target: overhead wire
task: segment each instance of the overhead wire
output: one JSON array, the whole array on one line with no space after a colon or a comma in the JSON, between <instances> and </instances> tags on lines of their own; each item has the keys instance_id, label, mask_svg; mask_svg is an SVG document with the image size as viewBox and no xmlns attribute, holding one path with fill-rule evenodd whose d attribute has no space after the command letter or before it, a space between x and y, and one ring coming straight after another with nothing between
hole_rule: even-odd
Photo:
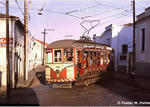
<instances>
[{"instance_id":1,"label":"overhead wire","mask_svg":"<svg viewBox=\"0 0 150 107\"><path fill-rule=\"evenodd\" d=\"M118 7L114 7L109 5L103 4L95 0L91 0L98 4L108 7L116 9L118 9Z\"/></svg>"},{"instance_id":2,"label":"overhead wire","mask_svg":"<svg viewBox=\"0 0 150 107\"><path fill-rule=\"evenodd\" d=\"M102 13L98 13L94 15L82 17L83 18L85 18L83 19L93 17L105 14L111 12L122 9L129 7L130 6L126 6L124 7L117 8L113 10L109 10Z\"/></svg>"},{"instance_id":3,"label":"overhead wire","mask_svg":"<svg viewBox=\"0 0 150 107\"><path fill-rule=\"evenodd\" d=\"M123 9L130 6L126 6L117 8L110 6L99 3L98 3L95 5L85 8L79 10L75 10L68 12L63 12L55 11L47 9L44 9L44 8L46 4L47 0L45 0L43 6L42 4L42 8L40 10L43 11L54 13L65 15L71 16L78 19L85 21L86 21L88 20L84 18L87 18L92 17L100 15L111 12L117 10L125 10ZM80 17L76 15L70 14L76 12L80 12L86 9L94 8L100 5L102 5L113 8L115 9L111 10L110 10L103 13L99 13L94 15L82 17ZM124 17L130 14L131 14L131 13L124 15L122 12L121 16L117 17L112 19L99 24L100 25L113 21L118 19L122 17ZM32 4L31 2L32 8L29 10L33 10L34 14L34 16L37 22L38 22L36 17L35 14L35 10L40 11L38 10L40 9L34 9ZM89 33L91 30L92 29L98 25L94 26L93 28L93 26L89 29L85 29L87 30L83 33L85 34L87 31L87 35L89 35ZM19 4L17 0L15 0L19 9L23 15L24 15L24 14L21 9L22 9ZM103 19L100 20L104 20L112 17L118 15L116 14L111 16L110 16ZM14 8L16 7L11 7Z\"/></svg>"},{"instance_id":4,"label":"overhead wire","mask_svg":"<svg viewBox=\"0 0 150 107\"><path fill-rule=\"evenodd\" d=\"M82 18L75 15L69 14L70 13L65 13L66 15L74 17L78 19L84 20L85 22L85 19L82 19Z\"/></svg>"},{"instance_id":5,"label":"overhead wire","mask_svg":"<svg viewBox=\"0 0 150 107\"><path fill-rule=\"evenodd\" d=\"M70 12L62 12L56 11L45 9L41 10L44 11L54 13L65 15L71 16L77 18L78 19L85 20L87 19L85 19L82 17L81 17L74 15L70 14ZM91 16L84 16L87 18L96 16L101 14L105 14L105 13L114 11L114 10L110 10L112 11L108 11L103 13L96 14ZM122 7L115 9L116 10L127 7L130 7L128 6L124 6L126 7ZM38 11L40 9L32 9L34 8L30 9L30 10L34 10L32 11L37 10ZM9 7L12 8L17 8L15 7ZM22 9L22 8L21 7L21 9Z\"/></svg>"},{"instance_id":6,"label":"overhead wire","mask_svg":"<svg viewBox=\"0 0 150 107\"><path fill-rule=\"evenodd\" d=\"M131 12L125 15L122 15L113 19L110 20L102 23L100 25L113 21L118 19L129 15L133 13Z\"/></svg>"},{"instance_id":7,"label":"overhead wire","mask_svg":"<svg viewBox=\"0 0 150 107\"><path fill-rule=\"evenodd\" d=\"M70 14L71 12L59 12L59 11L53 11L53 10L43 9L42 11L51 12L51 13L57 13L57 14L68 15L68 16L71 16L77 18L77 19L81 19L81 20L85 21L86 19L83 18L78 16L80 16L72 15L72 14ZM121 8L129 7L130 6L120 7L120 8L117 8L115 10L121 9ZM98 15L97 13L96 15L93 15L89 17L94 17L95 16ZM39 9L34 9L33 7L32 9L29 10L39 10ZM104 12L104 13L99 13L99 14L104 14L104 13L107 13L107 12ZM17 8L18 9L17 7L10 7L10 8ZM72 12L77 12L77 10L73 11ZM111 12L114 11L114 10L108 11ZM94 7L94 6L90 7L91 8ZM45 6L45 3L44 3L44 6ZM98 6L98 5L95 5L95 6ZM21 7L20 9L22 9ZM100 4L99 5L100 5ZM83 10L83 9L82 10ZM103 20L103 19L102 20Z\"/></svg>"},{"instance_id":8,"label":"overhead wire","mask_svg":"<svg viewBox=\"0 0 150 107\"><path fill-rule=\"evenodd\" d=\"M43 11L47 11L48 12L61 14L67 14L64 12L55 11L46 9L44 10L43 8ZM14 7L10 6L10 8L17 9L18 9L18 7ZM36 11L40 10L36 8L37 9L32 8L34 9L28 9L31 10L38 10ZM4 8L6 7L2 7L0 8ZM20 8L23 9L25 8Z\"/></svg>"},{"instance_id":9,"label":"overhead wire","mask_svg":"<svg viewBox=\"0 0 150 107\"><path fill-rule=\"evenodd\" d=\"M3 4L5 6L7 5L1 1L0 0L0 4Z\"/></svg>"},{"instance_id":10,"label":"overhead wire","mask_svg":"<svg viewBox=\"0 0 150 107\"><path fill-rule=\"evenodd\" d=\"M33 10L33 15L37 23L38 23L37 18L35 14L35 10ZM33 9L33 6L31 0L30 1L29 3L31 4L31 8Z\"/></svg>"},{"instance_id":11,"label":"overhead wire","mask_svg":"<svg viewBox=\"0 0 150 107\"><path fill-rule=\"evenodd\" d=\"M94 8L100 5L101 4L95 4L97 5L90 6L86 8L78 9L80 10L75 10L68 12L65 13L69 13L80 12L84 10L91 9L89 8Z\"/></svg>"},{"instance_id":12,"label":"overhead wire","mask_svg":"<svg viewBox=\"0 0 150 107\"><path fill-rule=\"evenodd\" d=\"M45 5L46 5L47 0L45 0L43 5L41 9L42 10L43 10Z\"/></svg>"},{"instance_id":13,"label":"overhead wire","mask_svg":"<svg viewBox=\"0 0 150 107\"><path fill-rule=\"evenodd\" d=\"M24 16L24 12L22 10L17 0L15 0L16 3L23 16Z\"/></svg>"},{"instance_id":14,"label":"overhead wire","mask_svg":"<svg viewBox=\"0 0 150 107\"><path fill-rule=\"evenodd\" d=\"M121 14L122 15L118 17L110 20L102 23L102 24L107 23L122 17L123 16L125 16L129 14L124 14L130 10L125 10L124 12L110 16L103 19L97 20L95 20L100 22L96 24L96 26L92 26L92 19L91 21L89 20L90 21L86 20L80 23L80 24L85 30L85 32L83 34L84 37L86 33L87 37L88 36L90 31L97 26L100 24L101 26L100 21L105 20L109 18L113 18L111 17L119 15ZM91 26L92 27L88 29L84 26L82 25L86 22L90 22Z\"/></svg>"},{"instance_id":15,"label":"overhead wire","mask_svg":"<svg viewBox=\"0 0 150 107\"><path fill-rule=\"evenodd\" d=\"M126 15L126 13L130 10L125 10L124 12L115 14L104 18L100 20L105 20L111 18L109 17L113 17L121 14L122 15Z\"/></svg>"}]
</instances>

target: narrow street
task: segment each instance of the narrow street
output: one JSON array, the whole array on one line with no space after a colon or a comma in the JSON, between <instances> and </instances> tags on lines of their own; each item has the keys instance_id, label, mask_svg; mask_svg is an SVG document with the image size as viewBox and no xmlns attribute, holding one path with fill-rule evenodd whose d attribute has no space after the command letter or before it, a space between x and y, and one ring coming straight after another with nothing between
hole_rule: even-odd
<instances>
[{"instance_id":1,"label":"narrow street","mask_svg":"<svg viewBox=\"0 0 150 107\"><path fill-rule=\"evenodd\" d=\"M37 96L39 100L39 104L41 105L59 106L61 105L66 106L108 106L127 105L137 105L139 104L143 102L141 101L147 101L148 103L149 99L150 93L145 91L144 91L138 87L132 86L123 82L117 81L119 80L113 80L108 79L104 80L101 80L98 82L87 87L83 86L77 87L72 88L74 89L52 89L50 85L41 85L37 80L34 87L33 85L33 90L35 91ZM136 104L133 104L131 103L135 103ZM139 103L137 104L136 102L137 102Z\"/></svg>"},{"instance_id":2,"label":"narrow street","mask_svg":"<svg viewBox=\"0 0 150 107\"><path fill-rule=\"evenodd\" d=\"M42 79L38 78L35 78L33 83L31 87L29 88L19 88L15 90L13 90L12 95L12 99L17 99L10 102L8 103L11 104L32 105L51 106L109 106L126 105L130 106L137 105L149 105L143 102L145 101L146 102L150 101L149 98L150 94L148 91L141 89L141 88L131 84L127 84L126 82L117 80L115 79L104 79L94 84L87 86L89 87L81 86L75 86L74 88L70 89L55 89L51 88L51 85L46 85L44 84Z\"/></svg>"}]
</instances>

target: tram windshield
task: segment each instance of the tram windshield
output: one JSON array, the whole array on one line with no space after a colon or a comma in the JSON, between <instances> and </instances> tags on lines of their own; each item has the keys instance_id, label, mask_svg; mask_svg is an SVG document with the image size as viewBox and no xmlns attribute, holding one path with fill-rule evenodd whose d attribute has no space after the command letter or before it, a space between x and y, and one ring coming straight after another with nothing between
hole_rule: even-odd
<instances>
[{"instance_id":1,"label":"tram windshield","mask_svg":"<svg viewBox=\"0 0 150 107\"><path fill-rule=\"evenodd\" d=\"M61 52L62 54L61 50L54 50L54 62L61 62L62 60L62 55Z\"/></svg>"},{"instance_id":2,"label":"tram windshield","mask_svg":"<svg viewBox=\"0 0 150 107\"><path fill-rule=\"evenodd\" d=\"M65 49L64 50L64 62L68 62L73 61L73 49L71 48L67 48Z\"/></svg>"}]
</instances>

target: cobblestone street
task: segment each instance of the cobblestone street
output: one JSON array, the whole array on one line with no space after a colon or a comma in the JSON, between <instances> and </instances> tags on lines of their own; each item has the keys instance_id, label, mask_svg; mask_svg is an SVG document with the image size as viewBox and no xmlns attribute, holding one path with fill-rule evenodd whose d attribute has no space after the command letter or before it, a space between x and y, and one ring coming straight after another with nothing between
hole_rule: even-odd
<instances>
[{"instance_id":1,"label":"cobblestone street","mask_svg":"<svg viewBox=\"0 0 150 107\"><path fill-rule=\"evenodd\" d=\"M150 95L149 90L139 87L133 83L129 83L125 81L120 81L116 79L103 79L96 83L88 86L89 87L81 86L75 86L74 88L70 89L55 89L51 88L51 85L46 85L42 84L42 81L37 78L35 78L33 83L31 87L29 88L20 88L12 91L12 98L13 99L8 102L6 102L2 100L0 102L2 104L15 104L32 105L51 106L100 106L109 106L128 105L147 105L149 104L145 104L150 102L149 97Z\"/></svg>"}]
</instances>

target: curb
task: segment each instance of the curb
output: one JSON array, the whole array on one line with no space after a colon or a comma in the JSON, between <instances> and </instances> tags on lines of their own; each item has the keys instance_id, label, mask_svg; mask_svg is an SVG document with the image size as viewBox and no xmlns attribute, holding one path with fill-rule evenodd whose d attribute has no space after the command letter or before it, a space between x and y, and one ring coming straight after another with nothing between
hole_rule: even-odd
<instances>
[{"instance_id":1,"label":"curb","mask_svg":"<svg viewBox=\"0 0 150 107\"><path fill-rule=\"evenodd\" d=\"M6 87L2 86L1 88L0 86L0 94L2 94L6 92Z\"/></svg>"},{"instance_id":2,"label":"curb","mask_svg":"<svg viewBox=\"0 0 150 107\"><path fill-rule=\"evenodd\" d=\"M34 73L33 74L29 76L28 80L24 82L22 79L21 81L17 83L17 87L15 88L29 88L32 84L34 80L35 76L35 71L33 70L31 71L30 72L30 73Z\"/></svg>"}]
</instances>

